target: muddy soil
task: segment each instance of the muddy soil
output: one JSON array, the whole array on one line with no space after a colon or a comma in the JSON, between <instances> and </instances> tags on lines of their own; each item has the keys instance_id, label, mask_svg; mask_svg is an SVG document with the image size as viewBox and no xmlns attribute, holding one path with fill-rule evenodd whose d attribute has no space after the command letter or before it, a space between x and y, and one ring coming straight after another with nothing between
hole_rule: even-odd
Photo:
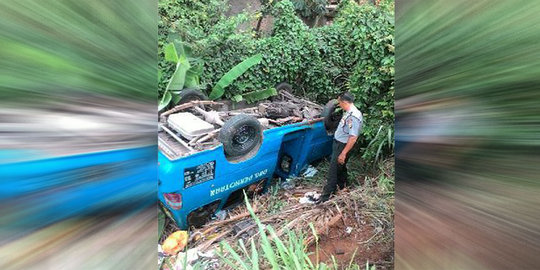
<instances>
[{"instance_id":1,"label":"muddy soil","mask_svg":"<svg viewBox=\"0 0 540 270\"><path fill-rule=\"evenodd\" d=\"M354 220L346 220L344 224L342 220L332 227L328 229L327 233L320 236L318 243L314 243L308 248L308 252L313 253L309 256L313 263L316 263L317 259L330 265L332 264L332 256L334 257L340 269L345 269L352 262L362 266L368 261L370 265L376 264L378 269L393 269L393 245L392 241L377 241L376 231L370 224L361 225L357 228L353 228L351 232L347 234L347 226L345 224L354 224Z\"/></svg>"}]
</instances>

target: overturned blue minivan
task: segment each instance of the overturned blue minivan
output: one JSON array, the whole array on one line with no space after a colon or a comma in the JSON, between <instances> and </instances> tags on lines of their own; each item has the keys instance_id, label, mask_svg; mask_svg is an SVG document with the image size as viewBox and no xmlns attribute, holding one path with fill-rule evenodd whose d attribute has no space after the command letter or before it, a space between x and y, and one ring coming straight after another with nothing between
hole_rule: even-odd
<instances>
[{"instance_id":1,"label":"overturned blue minivan","mask_svg":"<svg viewBox=\"0 0 540 270\"><path fill-rule=\"evenodd\" d=\"M176 222L180 228L199 227L208 221L215 212L241 201L243 194L253 195L264 191L274 176L285 178L297 175L310 163L323 158L331 153L332 137L327 134L321 116L324 107L306 100L297 98L285 91L280 91L279 95L271 100L260 102L252 106L232 110L224 103L196 99L178 106L161 114L158 136L159 151L158 156L159 173L158 186L158 195L162 207Z\"/></svg>"}]
</instances>

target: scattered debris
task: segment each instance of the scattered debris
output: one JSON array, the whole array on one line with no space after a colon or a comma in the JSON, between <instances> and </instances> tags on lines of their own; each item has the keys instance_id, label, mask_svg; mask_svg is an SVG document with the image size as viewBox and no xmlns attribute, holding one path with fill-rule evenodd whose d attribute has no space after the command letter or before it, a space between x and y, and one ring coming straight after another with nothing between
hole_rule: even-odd
<instances>
[{"instance_id":1,"label":"scattered debris","mask_svg":"<svg viewBox=\"0 0 540 270\"><path fill-rule=\"evenodd\" d=\"M193 269L192 264L197 261L199 257L198 252L199 254L199 250L196 248L191 248L193 249L189 249L185 252L178 253L175 266L176 270L186 270Z\"/></svg>"},{"instance_id":2,"label":"scattered debris","mask_svg":"<svg viewBox=\"0 0 540 270\"><path fill-rule=\"evenodd\" d=\"M308 223L312 223L318 234L325 235L329 228L338 224L344 225L347 219L347 225L350 229L351 236L358 226L363 226L361 221L373 216L378 224L372 227L383 226L385 230L392 228L391 217L381 216L384 212L365 211L366 201L372 199L365 193L363 188L341 191L339 195L314 207L312 203L320 197L319 193L312 190L303 192L303 197L295 197L296 190L306 190L305 187L297 185L294 190L281 190L282 194L277 197L267 193L251 201L253 209L268 209L277 200L286 204L279 212L272 214L265 212L258 212L259 218L263 224L267 224L279 229L276 233L279 238L288 229L302 229L302 231L311 231ZM193 244L203 251L211 249L214 245L224 240L232 244L240 238L245 239L246 244L259 235L255 224L243 205L231 210L231 218L221 221L214 221L199 229L205 237ZM306 244L313 243L314 237L307 235ZM347 229L343 228L342 233Z\"/></svg>"},{"instance_id":3,"label":"scattered debris","mask_svg":"<svg viewBox=\"0 0 540 270\"><path fill-rule=\"evenodd\" d=\"M205 252L198 251L198 253L197 253L199 257L206 258L215 258L216 256L215 250L213 249L212 249Z\"/></svg>"},{"instance_id":4,"label":"scattered debris","mask_svg":"<svg viewBox=\"0 0 540 270\"><path fill-rule=\"evenodd\" d=\"M290 190L294 188L295 186L295 178L293 177L289 178L286 179L286 180L282 182L280 186L284 189L286 190Z\"/></svg>"},{"instance_id":5,"label":"scattered debris","mask_svg":"<svg viewBox=\"0 0 540 270\"><path fill-rule=\"evenodd\" d=\"M188 240L188 235L187 231L176 231L167 237L163 243L161 248L163 249L164 253L168 254L169 255L175 255L186 247Z\"/></svg>"},{"instance_id":6,"label":"scattered debris","mask_svg":"<svg viewBox=\"0 0 540 270\"><path fill-rule=\"evenodd\" d=\"M316 203L309 198L303 197L299 199L299 203L304 204L308 203L312 204Z\"/></svg>"},{"instance_id":7,"label":"scattered debris","mask_svg":"<svg viewBox=\"0 0 540 270\"><path fill-rule=\"evenodd\" d=\"M306 170L302 173L302 177L307 178L309 178L315 176L316 173L317 175L318 170L314 167L315 166L309 165Z\"/></svg>"},{"instance_id":8,"label":"scattered debris","mask_svg":"<svg viewBox=\"0 0 540 270\"><path fill-rule=\"evenodd\" d=\"M339 191L337 195L328 200L317 205L312 204L321 196L318 192L321 187L314 187L311 182L302 182L300 177L293 179L294 185L291 189L280 189L276 192L269 192L251 199L250 203L261 222L266 225L271 225L275 230L275 236L280 237L286 235L288 230L304 232L304 243L311 253L310 258L313 262L318 261L329 261L333 255L341 262L348 264L353 259L359 265L365 264L365 259L380 266L384 269L391 269L393 265L393 247L392 243L393 235L393 200L388 200L386 195L370 184L372 180L370 176L365 176L367 184ZM189 248L197 250L197 260L190 263L193 268L197 264L204 264L204 269L222 269L223 265L216 253L222 240L234 246L241 238L248 251L253 239L256 244L260 238L260 233L258 227L244 205L227 210L227 218L223 220L217 219L189 233L197 236L189 240ZM176 263L187 255L179 253ZM275 209L279 204L279 211L265 211L269 209ZM317 239L312 235L313 230L318 235ZM187 254L188 260L194 258ZM319 246L318 259L316 250ZM308 167L311 175L313 170Z\"/></svg>"},{"instance_id":9,"label":"scattered debris","mask_svg":"<svg viewBox=\"0 0 540 270\"><path fill-rule=\"evenodd\" d=\"M307 203L312 204L316 203L319 199L320 198L320 194L316 192L308 192L304 194L304 196L298 201L302 204L306 204Z\"/></svg>"},{"instance_id":10,"label":"scattered debris","mask_svg":"<svg viewBox=\"0 0 540 270\"><path fill-rule=\"evenodd\" d=\"M226 219L228 214L228 211L226 210L221 210L216 213L215 214L216 219L221 221Z\"/></svg>"},{"instance_id":11,"label":"scattered debris","mask_svg":"<svg viewBox=\"0 0 540 270\"><path fill-rule=\"evenodd\" d=\"M166 256L166 254L164 253L162 248L161 245L158 244L158 265L162 265L163 261Z\"/></svg>"},{"instance_id":12,"label":"scattered debris","mask_svg":"<svg viewBox=\"0 0 540 270\"><path fill-rule=\"evenodd\" d=\"M246 219L248 220L241 221L237 223L233 226L232 230L235 236L236 237L247 238L254 235L257 232L256 225L255 221L251 219Z\"/></svg>"}]
</instances>

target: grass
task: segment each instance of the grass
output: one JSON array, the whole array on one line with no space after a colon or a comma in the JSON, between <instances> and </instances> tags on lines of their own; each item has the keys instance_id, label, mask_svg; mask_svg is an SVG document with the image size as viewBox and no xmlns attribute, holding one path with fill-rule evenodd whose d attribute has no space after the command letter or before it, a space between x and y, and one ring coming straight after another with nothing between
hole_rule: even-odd
<instances>
[{"instance_id":1,"label":"grass","mask_svg":"<svg viewBox=\"0 0 540 270\"><path fill-rule=\"evenodd\" d=\"M310 233L306 234L302 231L291 229L285 229L285 233L278 235L274 226L263 224L260 219L254 212L250 202L245 198L245 205L258 228L259 242L252 238L247 243L242 240L234 242L221 241L218 255L221 262L231 269L267 269L316 270L336 269L354 270L365 269L373 270L377 268L367 261L365 265L355 263L356 250L350 260L341 266L333 256L330 262L319 262L319 237L313 224L309 223ZM394 185L393 174L393 161L388 160L380 163L377 174L373 177L366 177L365 184L355 183L354 188L365 188L366 195L370 198L367 202L366 208L373 212L373 225L380 228L388 226L387 222L392 222ZM304 185L320 186L324 183L328 167L328 162L324 161L317 166L319 172L312 178L303 178L300 183ZM279 208L286 204L280 197L278 192L279 185L273 185L268 194L271 198L270 209ZM373 235L376 241L393 241L393 227L388 234ZM314 237L315 252L315 259L309 259L312 253L308 252L309 245L305 245L308 237ZM356 170L359 164L351 164ZM355 179L360 176L356 174Z\"/></svg>"},{"instance_id":2,"label":"grass","mask_svg":"<svg viewBox=\"0 0 540 270\"><path fill-rule=\"evenodd\" d=\"M259 246L257 246L255 240L251 240L249 250L246 246L243 240L239 240L236 249L226 242L221 242L218 254L222 262L233 269L254 270L271 268L272 269L313 270L338 269L337 263L334 258L334 263L330 265L320 262L314 264L309 257L310 253L306 252L308 247L304 244L306 239L303 234L288 230L284 237L281 238L277 236L276 231L272 226L263 224L254 212L246 195L245 199L246 207L257 224L260 237L261 235ZM359 269L359 267L351 262L348 269ZM318 238L315 233L315 229L311 226L317 244L318 246Z\"/></svg>"},{"instance_id":3,"label":"grass","mask_svg":"<svg viewBox=\"0 0 540 270\"><path fill-rule=\"evenodd\" d=\"M335 198L321 209L304 205L299 208L297 198L290 196L290 191L280 189L279 180L272 184L268 192L249 201L245 198L245 206L236 207L237 214L249 212L256 229L255 235L240 239L231 236L222 240L216 247L218 258L210 260L199 260L196 265L191 265L192 269L215 269L216 265L221 269L286 269L349 270L391 268L393 261L364 262L361 252L357 248L352 256L344 261L331 257L326 261L321 261L319 250L323 254L325 249L318 234L328 219L338 212L350 217L359 216L350 220L349 226L373 228L373 234L361 245L366 248L375 245L386 245L393 242L393 193L394 189L393 172L393 160L382 161L374 172L361 172L361 163L352 158L349 166L351 179L365 178L365 181L355 181L346 194ZM296 178L297 188L319 190L325 182L328 168L328 161L324 161L315 166L319 171L313 178ZM178 265L182 265L182 256L177 256ZM169 262L165 261L162 266L170 269ZM197 247L197 243L190 243L190 248ZM228 227L220 227L219 231L226 231ZM260 209L256 216L254 208ZM304 220L302 216L309 217Z\"/></svg>"},{"instance_id":4,"label":"grass","mask_svg":"<svg viewBox=\"0 0 540 270\"><path fill-rule=\"evenodd\" d=\"M316 250L316 254L315 264L309 257L308 247L305 243L306 238L303 233L297 233L289 229L282 238L277 236L276 231L272 226L263 224L259 218L254 212L249 201L245 195L245 203L247 208L258 227L258 232L261 238L259 243L252 239L247 247L243 240L238 240L235 247L225 241L220 242L220 248L217 253L222 263L233 269L251 270L266 269L309 270L336 270L340 269L349 270L358 270L362 269L371 270L375 270L377 266L371 265L368 260L364 266L354 263L355 252L346 267L340 268L336 259L332 255L332 262L328 264L319 261L318 253L319 247L319 238L314 227L310 224L311 232L315 239Z\"/></svg>"},{"instance_id":5,"label":"grass","mask_svg":"<svg viewBox=\"0 0 540 270\"><path fill-rule=\"evenodd\" d=\"M268 206L266 210L268 213L273 214L277 213L283 209L287 204L287 202L283 200L280 199L279 193L280 187L280 183L278 182L269 187L269 193L270 197Z\"/></svg>"}]
</instances>

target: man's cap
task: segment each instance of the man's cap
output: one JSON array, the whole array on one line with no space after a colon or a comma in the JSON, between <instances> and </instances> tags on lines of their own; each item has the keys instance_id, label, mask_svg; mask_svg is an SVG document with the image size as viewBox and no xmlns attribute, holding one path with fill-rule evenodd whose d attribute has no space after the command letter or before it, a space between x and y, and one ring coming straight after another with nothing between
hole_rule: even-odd
<instances>
[{"instance_id":1,"label":"man's cap","mask_svg":"<svg viewBox=\"0 0 540 270\"><path fill-rule=\"evenodd\" d=\"M351 93L347 91L347 92L342 93L339 97L340 100L345 101L352 103L353 103L355 98L354 97Z\"/></svg>"}]
</instances>

